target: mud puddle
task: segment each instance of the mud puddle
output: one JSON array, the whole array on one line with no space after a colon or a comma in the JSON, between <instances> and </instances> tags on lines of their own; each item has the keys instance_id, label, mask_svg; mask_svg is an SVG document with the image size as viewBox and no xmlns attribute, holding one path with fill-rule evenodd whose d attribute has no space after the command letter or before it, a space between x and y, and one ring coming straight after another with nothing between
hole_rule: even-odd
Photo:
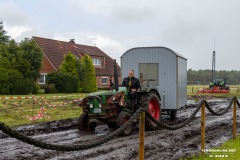
<instances>
[{"instance_id":1,"label":"mud puddle","mask_svg":"<svg viewBox=\"0 0 240 160\"><path fill-rule=\"evenodd\" d=\"M55 160L60 159L65 160L69 159L106 160L118 159L127 160L137 159L139 146L138 139L138 128L136 127L135 131L129 136L123 137L119 136L97 147L80 151L64 152L42 149L22 142L13 138L11 138L3 134L0 139L0 159L44 159ZM201 153L200 147L201 143L201 130L200 126L201 124L200 111L191 123L180 129L176 130L172 130L162 129L154 131L149 131L145 132L145 159L156 160L175 160L181 158ZM114 131L107 128L107 125L99 125L94 133L79 133L77 129L76 130L77 119L73 120L58 121L34 125L22 126L15 129L21 132L41 141L61 145L75 145L80 144L84 141L93 141L107 135ZM206 122L206 149L222 144L225 141L232 138L232 108L224 116L214 116L207 111ZM195 109L198 103L188 102L188 105L178 110L178 118L174 121L170 121L168 116L163 116L163 122L169 124L178 124L190 116ZM207 100L212 108L216 111L226 108L230 101L231 100L225 99L224 100L212 101ZM240 116L237 116L237 128L240 128Z\"/></svg>"}]
</instances>

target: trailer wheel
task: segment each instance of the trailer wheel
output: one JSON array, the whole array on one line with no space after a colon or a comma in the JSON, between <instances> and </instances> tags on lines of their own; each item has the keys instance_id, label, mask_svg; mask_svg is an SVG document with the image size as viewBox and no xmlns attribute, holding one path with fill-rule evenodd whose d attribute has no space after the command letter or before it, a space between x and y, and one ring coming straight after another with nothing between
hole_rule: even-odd
<instances>
[{"instance_id":1,"label":"trailer wheel","mask_svg":"<svg viewBox=\"0 0 240 160\"><path fill-rule=\"evenodd\" d=\"M171 111L170 114L170 118L171 120L175 120L177 117L177 110L173 110L175 111Z\"/></svg>"},{"instance_id":2,"label":"trailer wheel","mask_svg":"<svg viewBox=\"0 0 240 160\"><path fill-rule=\"evenodd\" d=\"M89 117L87 112L83 112L80 116L78 120L78 127L79 131L95 131L95 129L96 125L90 125L89 122Z\"/></svg>"},{"instance_id":3,"label":"trailer wheel","mask_svg":"<svg viewBox=\"0 0 240 160\"><path fill-rule=\"evenodd\" d=\"M129 112L125 111L121 111L119 115L118 116L116 124L117 124L117 128L119 128L131 118L131 114ZM121 134L121 135L126 136L130 134L133 128L133 125L132 124L128 126Z\"/></svg>"},{"instance_id":4,"label":"trailer wheel","mask_svg":"<svg viewBox=\"0 0 240 160\"><path fill-rule=\"evenodd\" d=\"M140 107L145 108L146 108L151 116L158 121L160 121L161 117L161 104L159 102L159 97L158 99L157 95L153 94L144 94L146 95L142 95L140 103ZM156 129L158 125L156 124L148 118L146 118L145 125L147 130L152 130Z\"/></svg>"}]
</instances>

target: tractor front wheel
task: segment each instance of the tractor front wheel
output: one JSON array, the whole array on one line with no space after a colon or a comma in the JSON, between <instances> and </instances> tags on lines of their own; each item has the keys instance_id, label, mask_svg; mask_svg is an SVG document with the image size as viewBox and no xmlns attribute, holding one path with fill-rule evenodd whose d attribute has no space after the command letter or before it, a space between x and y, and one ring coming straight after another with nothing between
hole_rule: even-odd
<instances>
[{"instance_id":1,"label":"tractor front wheel","mask_svg":"<svg viewBox=\"0 0 240 160\"><path fill-rule=\"evenodd\" d=\"M119 115L118 116L117 123L116 123L118 128L119 128L131 118L131 114L129 112L125 111L121 111ZM121 135L125 136L129 135L132 131L133 127L132 123L131 125L128 126L121 134Z\"/></svg>"},{"instance_id":2,"label":"tractor front wheel","mask_svg":"<svg viewBox=\"0 0 240 160\"><path fill-rule=\"evenodd\" d=\"M78 127L79 131L95 131L95 129L96 125L90 125L89 122L89 117L87 112L83 112L80 116L78 120Z\"/></svg>"}]
</instances>

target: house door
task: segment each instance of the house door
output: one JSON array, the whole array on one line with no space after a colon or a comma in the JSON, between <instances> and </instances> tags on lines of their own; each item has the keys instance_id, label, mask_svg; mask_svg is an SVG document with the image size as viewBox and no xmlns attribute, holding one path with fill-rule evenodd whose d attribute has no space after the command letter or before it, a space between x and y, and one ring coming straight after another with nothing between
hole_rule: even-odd
<instances>
[{"instance_id":1,"label":"house door","mask_svg":"<svg viewBox=\"0 0 240 160\"><path fill-rule=\"evenodd\" d=\"M143 79L143 86L147 86L147 81L150 80L148 84L148 85L153 86L157 86L159 85L158 74L159 72L158 63L139 63L139 78L141 73L142 73Z\"/></svg>"}]
</instances>

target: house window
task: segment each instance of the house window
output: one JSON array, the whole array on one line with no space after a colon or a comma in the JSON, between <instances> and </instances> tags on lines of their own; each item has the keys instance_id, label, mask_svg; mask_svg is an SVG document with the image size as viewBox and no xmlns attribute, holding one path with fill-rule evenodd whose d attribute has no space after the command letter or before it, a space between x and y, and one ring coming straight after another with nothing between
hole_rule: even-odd
<instances>
[{"instance_id":1,"label":"house window","mask_svg":"<svg viewBox=\"0 0 240 160\"><path fill-rule=\"evenodd\" d=\"M101 59L99 58L92 58L93 64L94 65L101 66Z\"/></svg>"},{"instance_id":2,"label":"house window","mask_svg":"<svg viewBox=\"0 0 240 160\"><path fill-rule=\"evenodd\" d=\"M108 77L102 77L102 85L107 85L107 83Z\"/></svg>"},{"instance_id":3,"label":"house window","mask_svg":"<svg viewBox=\"0 0 240 160\"><path fill-rule=\"evenodd\" d=\"M46 82L46 74L41 74L38 81L39 84L45 84Z\"/></svg>"}]
</instances>

